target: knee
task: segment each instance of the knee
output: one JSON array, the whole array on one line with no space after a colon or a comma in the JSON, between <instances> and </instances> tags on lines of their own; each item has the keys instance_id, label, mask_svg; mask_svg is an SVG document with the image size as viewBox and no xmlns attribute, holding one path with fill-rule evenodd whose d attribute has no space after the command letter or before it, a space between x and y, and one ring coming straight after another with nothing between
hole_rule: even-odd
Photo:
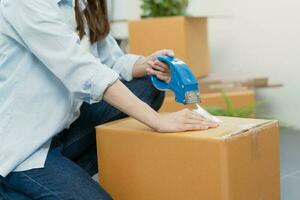
<instances>
[{"instance_id":1,"label":"knee","mask_svg":"<svg viewBox=\"0 0 300 200\"><path fill-rule=\"evenodd\" d=\"M157 111L160 109L164 101L165 95L165 91L161 91L157 90L157 93L151 105L152 108Z\"/></svg>"},{"instance_id":2,"label":"knee","mask_svg":"<svg viewBox=\"0 0 300 200\"><path fill-rule=\"evenodd\" d=\"M162 105L165 97L165 91L157 90L159 89L155 88L150 79L146 77L145 76L142 80L146 86L146 88L148 92L150 97L149 100L149 104L154 110L158 111Z\"/></svg>"},{"instance_id":3,"label":"knee","mask_svg":"<svg viewBox=\"0 0 300 200\"><path fill-rule=\"evenodd\" d=\"M145 77L141 78L135 79L129 82L125 82L125 84L136 96L156 110L159 110L164 100L165 92L159 90L154 87L149 77Z\"/></svg>"}]
</instances>

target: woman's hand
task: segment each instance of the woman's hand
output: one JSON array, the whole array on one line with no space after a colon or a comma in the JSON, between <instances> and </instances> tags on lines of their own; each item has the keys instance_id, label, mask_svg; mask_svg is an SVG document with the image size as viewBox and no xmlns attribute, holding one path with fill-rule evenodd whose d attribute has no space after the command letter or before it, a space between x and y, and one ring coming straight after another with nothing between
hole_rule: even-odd
<instances>
[{"instance_id":1,"label":"woman's hand","mask_svg":"<svg viewBox=\"0 0 300 200\"><path fill-rule=\"evenodd\" d=\"M162 55L166 55L172 57L174 57L174 52L171 50L166 49L164 50L160 50L150 55L150 56L139 59L135 64L133 68L133 77L135 78L142 77L146 75L154 75L159 79L168 82L170 81L170 70L168 65L158 60L157 57Z\"/></svg>"},{"instance_id":2,"label":"woman's hand","mask_svg":"<svg viewBox=\"0 0 300 200\"><path fill-rule=\"evenodd\" d=\"M217 123L208 120L202 117L198 114L188 109L184 109L178 112L158 114L157 124L152 127L153 128L157 131L162 133L169 132L178 132L187 131L202 130L206 130L210 128L215 128L219 126Z\"/></svg>"}]
</instances>

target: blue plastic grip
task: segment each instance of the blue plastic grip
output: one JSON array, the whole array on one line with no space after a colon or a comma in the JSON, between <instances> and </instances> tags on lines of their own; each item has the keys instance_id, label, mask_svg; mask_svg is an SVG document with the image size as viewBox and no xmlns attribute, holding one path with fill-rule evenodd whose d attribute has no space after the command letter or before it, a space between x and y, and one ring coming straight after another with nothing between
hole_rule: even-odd
<instances>
[{"instance_id":1,"label":"blue plastic grip","mask_svg":"<svg viewBox=\"0 0 300 200\"><path fill-rule=\"evenodd\" d=\"M158 79L155 75L151 75L151 79L152 83L154 86L155 87L159 90L166 90L171 89L168 82L167 84L165 81ZM171 62L174 58L173 57L165 56L158 56L158 60L160 60L160 61L165 63L171 68L170 70L172 75L172 67Z\"/></svg>"},{"instance_id":2,"label":"blue plastic grip","mask_svg":"<svg viewBox=\"0 0 300 200\"><path fill-rule=\"evenodd\" d=\"M154 75L150 76L152 83L157 89L162 90L168 90L168 89L174 92L175 96L175 100L176 102L185 104L188 102L186 98L186 94L191 93L198 93L199 90L198 85L198 81L190 69L184 62L179 59L173 57L165 56L160 56L159 55L158 60L165 63L170 67L171 79L169 83L167 83L164 81L160 80Z\"/></svg>"}]
</instances>

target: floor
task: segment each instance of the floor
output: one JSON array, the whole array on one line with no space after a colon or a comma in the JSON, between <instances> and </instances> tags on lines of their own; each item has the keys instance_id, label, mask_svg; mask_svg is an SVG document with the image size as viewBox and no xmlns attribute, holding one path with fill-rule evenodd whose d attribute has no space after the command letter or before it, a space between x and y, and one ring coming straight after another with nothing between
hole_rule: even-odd
<instances>
[{"instance_id":1,"label":"floor","mask_svg":"<svg viewBox=\"0 0 300 200\"><path fill-rule=\"evenodd\" d=\"M282 128L281 131L281 200L300 200L300 130L297 131L290 128ZM97 174L93 178L97 181Z\"/></svg>"},{"instance_id":2,"label":"floor","mask_svg":"<svg viewBox=\"0 0 300 200\"><path fill-rule=\"evenodd\" d=\"M290 128L282 128L281 131L281 200L300 200L300 130L297 131Z\"/></svg>"}]
</instances>

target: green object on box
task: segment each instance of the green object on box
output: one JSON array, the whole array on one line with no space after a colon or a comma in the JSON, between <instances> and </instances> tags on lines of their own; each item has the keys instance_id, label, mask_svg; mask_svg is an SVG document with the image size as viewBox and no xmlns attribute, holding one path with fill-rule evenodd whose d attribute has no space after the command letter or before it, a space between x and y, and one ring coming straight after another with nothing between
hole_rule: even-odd
<instances>
[{"instance_id":1,"label":"green object on box","mask_svg":"<svg viewBox=\"0 0 300 200\"><path fill-rule=\"evenodd\" d=\"M240 108L234 108L233 101L229 98L231 97L227 96L225 92L223 92L223 97L226 104L226 108L225 109L220 107L205 107L205 108L210 114L218 116L227 116L234 117L247 118L252 117L251 115L255 112L258 105L258 103L253 103L246 106L244 106Z\"/></svg>"},{"instance_id":2,"label":"green object on box","mask_svg":"<svg viewBox=\"0 0 300 200\"><path fill-rule=\"evenodd\" d=\"M217 116L237 117L242 118L253 118L252 114L256 111L256 118L261 119L268 119L272 120L275 118L270 116L266 116L264 113L263 108L266 103L265 101L258 101L242 107L238 108L234 108L233 102L229 96L224 92L222 92L224 100L226 104L226 108L210 106L204 107L205 110L211 114ZM279 125L280 127L285 128L294 128L291 126L287 123L283 121L278 119Z\"/></svg>"},{"instance_id":3,"label":"green object on box","mask_svg":"<svg viewBox=\"0 0 300 200\"><path fill-rule=\"evenodd\" d=\"M142 18L153 17L172 16L177 16L186 15L186 12L189 1L187 0L142 0L143 3L142 3L141 7L143 11L142 16Z\"/></svg>"}]
</instances>

